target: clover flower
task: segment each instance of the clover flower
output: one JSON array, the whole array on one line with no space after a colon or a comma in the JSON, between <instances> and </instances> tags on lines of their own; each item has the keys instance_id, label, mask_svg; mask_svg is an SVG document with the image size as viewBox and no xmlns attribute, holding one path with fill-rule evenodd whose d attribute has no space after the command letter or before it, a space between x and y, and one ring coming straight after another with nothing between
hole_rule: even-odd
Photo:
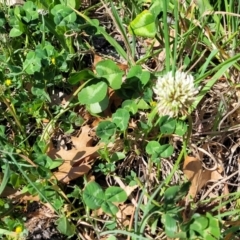
<instances>
[{"instance_id":1,"label":"clover flower","mask_svg":"<svg viewBox=\"0 0 240 240\"><path fill-rule=\"evenodd\" d=\"M46 15L50 12L49 11L44 9L38 9L37 11L39 15L45 16Z\"/></svg>"},{"instance_id":2,"label":"clover flower","mask_svg":"<svg viewBox=\"0 0 240 240\"><path fill-rule=\"evenodd\" d=\"M161 116L167 115L171 117L183 116L187 114L189 109L191 109L193 103L195 99L195 95L198 93L198 89L194 85L194 81L193 76L177 70L174 77L172 72L168 72L168 73L162 76L157 79L156 86L152 89L156 95L157 105L158 111Z\"/></svg>"}]
</instances>

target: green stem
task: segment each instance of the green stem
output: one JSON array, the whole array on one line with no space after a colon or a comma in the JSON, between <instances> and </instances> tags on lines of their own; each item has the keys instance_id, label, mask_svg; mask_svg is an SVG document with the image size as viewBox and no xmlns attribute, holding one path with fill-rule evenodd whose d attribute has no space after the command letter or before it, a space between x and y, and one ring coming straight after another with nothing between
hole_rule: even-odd
<instances>
[{"instance_id":1,"label":"green stem","mask_svg":"<svg viewBox=\"0 0 240 240\"><path fill-rule=\"evenodd\" d=\"M170 60L171 56L170 52L169 35L169 31L167 19L167 9L169 4L169 0L165 0L163 3L163 17L164 33L165 48L166 52L166 69L168 73L170 70Z\"/></svg>"},{"instance_id":2,"label":"green stem","mask_svg":"<svg viewBox=\"0 0 240 240\"><path fill-rule=\"evenodd\" d=\"M44 48L45 44L45 23L44 14L42 14L42 21L43 27L42 40L42 45Z\"/></svg>"},{"instance_id":3,"label":"green stem","mask_svg":"<svg viewBox=\"0 0 240 240\"><path fill-rule=\"evenodd\" d=\"M25 132L24 129L21 124L17 116L13 105L8 103L7 99L4 99L6 98L2 96L1 98L4 103L7 107L10 113L14 119L22 134L25 136Z\"/></svg>"},{"instance_id":4,"label":"green stem","mask_svg":"<svg viewBox=\"0 0 240 240\"><path fill-rule=\"evenodd\" d=\"M73 94L69 100L56 116L50 121L44 130L41 136L41 141L43 141L47 142L49 138L52 133L56 123L59 118L66 112L71 108L77 106L75 105L79 105L81 103L77 103L70 106L69 105L71 102L77 95L92 79L89 79L89 80L83 83Z\"/></svg>"},{"instance_id":5,"label":"green stem","mask_svg":"<svg viewBox=\"0 0 240 240\"><path fill-rule=\"evenodd\" d=\"M188 146L192 131L192 119L190 115L189 114L188 119L189 125L188 132L185 139L183 141L183 147L173 167L173 168L170 173L167 177L165 181L165 188L164 186L161 192L161 195L165 192L166 186L169 185L170 182L174 174L179 167L181 161L184 155L185 156L186 156L186 152L187 146Z\"/></svg>"},{"instance_id":6,"label":"green stem","mask_svg":"<svg viewBox=\"0 0 240 240\"><path fill-rule=\"evenodd\" d=\"M51 203L48 199L38 188L31 180L27 175L23 169L21 167L16 160L12 155L12 154L5 152L3 153L8 154L11 159L15 164L18 168L21 173L28 182L36 191L42 198L44 201L48 202L58 215L59 215L59 212L58 211L52 203L51 205Z\"/></svg>"}]
</instances>

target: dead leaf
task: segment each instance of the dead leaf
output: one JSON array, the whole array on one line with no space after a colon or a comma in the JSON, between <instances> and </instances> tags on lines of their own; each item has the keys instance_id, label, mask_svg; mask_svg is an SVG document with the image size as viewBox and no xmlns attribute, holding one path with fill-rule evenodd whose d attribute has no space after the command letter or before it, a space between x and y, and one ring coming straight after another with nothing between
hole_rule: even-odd
<instances>
[{"instance_id":1,"label":"dead leaf","mask_svg":"<svg viewBox=\"0 0 240 240\"><path fill-rule=\"evenodd\" d=\"M54 173L54 175L58 180L62 182L67 183L72 180L76 179L79 177L83 176L83 175L88 173L91 168L91 166L86 164L80 165L81 166L72 167L69 163L65 162L64 164L59 167L58 171Z\"/></svg>"},{"instance_id":2,"label":"dead leaf","mask_svg":"<svg viewBox=\"0 0 240 240\"><path fill-rule=\"evenodd\" d=\"M191 185L188 194L187 198L188 200L191 195L191 198L195 198L197 194L204 186L207 182L211 181L216 182L221 179L223 178L222 175L223 170L220 166L216 169L212 170L203 170L202 165L202 163L199 158L187 156L184 161L183 170L184 174L191 183ZM223 194L227 194L228 193L228 189L226 183L223 190Z\"/></svg>"},{"instance_id":3,"label":"dead leaf","mask_svg":"<svg viewBox=\"0 0 240 240\"><path fill-rule=\"evenodd\" d=\"M98 62L101 62L103 60L102 57L96 54L94 54L93 68L95 69L96 66Z\"/></svg>"},{"instance_id":4,"label":"dead leaf","mask_svg":"<svg viewBox=\"0 0 240 240\"><path fill-rule=\"evenodd\" d=\"M59 151L53 147L52 143L50 143L48 150L48 156L49 156L53 159L60 158L66 161L70 161L69 164L73 165L73 164L82 159L95 153L96 155L96 152L99 148L99 146L92 146L93 141L92 137L88 135L91 129L86 125L87 126L83 126L81 130L81 134L77 137L72 136L71 138L72 144L73 146L71 150L66 150L62 147Z\"/></svg>"},{"instance_id":5,"label":"dead leaf","mask_svg":"<svg viewBox=\"0 0 240 240\"><path fill-rule=\"evenodd\" d=\"M13 187L6 186L3 191L0 195L0 197L4 197L5 198L11 196L12 196L17 193L17 190L12 188Z\"/></svg>"},{"instance_id":6,"label":"dead leaf","mask_svg":"<svg viewBox=\"0 0 240 240\"><path fill-rule=\"evenodd\" d=\"M93 146L93 140L89 133L91 129L88 125L82 127L80 137L71 137L72 143L73 146L71 150L67 150L62 147L60 150L55 149L51 142L48 151L48 155L53 159L62 158L64 162L58 169L58 171L54 173L55 177L59 180L64 182L68 182L81 176L87 173L91 168L90 162L98 156L97 150L99 149L100 145Z\"/></svg>"},{"instance_id":7,"label":"dead leaf","mask_svg":"<svg viewBox=\"0 0 240 240\"><path fill-rule=\"evenodd\" d=\"M183 170L183 172L184 174L191 183L191 186L189 190L188 196L190 196L193 198L195 197L199 189L199 182L202 180L200 179L202 172L202 164L198 158L194 157L187 156L184 161Z\"/></svg>"}]
</instances>

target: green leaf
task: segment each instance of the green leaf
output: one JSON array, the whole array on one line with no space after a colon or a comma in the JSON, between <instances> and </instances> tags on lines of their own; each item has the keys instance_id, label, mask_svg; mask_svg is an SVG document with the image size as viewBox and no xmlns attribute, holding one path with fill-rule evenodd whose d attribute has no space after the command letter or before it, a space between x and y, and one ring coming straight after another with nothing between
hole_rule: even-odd
<instances>
[{"instance_id":1,"label":"green leaf","mask_svg":"<svg viewBox=\"0 0 240 240\"><path fill-rule=\"evenodd\" d=\"M61 4L57 4L52 8L51 12L54 16L54 21L56 25L60 26L64 26L68 23L72 23L76 21L76 17L77 17L75 12L70 8Z\"/></svg>"},{"instance_id":2,"label":"green leaf","mask_svg":"<svg viewBox=\"0 0 240 240\"><path fill-rule=\"evenodd\" d=\"M80 82L81 81L85 81L96 77L94 73L91 71L87 69L85 69L81 71L76 73L72 73L68 79L68 82L73 85L74 85Z\"/></svg>"},{"instance_id":3,"label":"green leaf","mask_svg":"<svg viewBox=\"0 0 240 240\"><path fill-rule=\"evenodd\" d=\"M180 187L178 186L172 186L170 187L165 191L164 196L164 200L165 204L171 204L175 202L176 201L174 201L179 192Z\"/></svg>"},{"instance_id":4,"label":"green leaf","mask_svg":"<svg viewBox=\"0 0 240 240\"><path fill-rule=\"evenodd\" d=\"M178 120L176 124L175 134L180 135L178 136L183 136L187 131L187 125L184 121Z\"/></svg>"},{"instance_id":5,"label":"green leaf","mask_svg":"<svg viewBox=\"0 0 240 240\"><path fill-rule=\"evenodd\" d=\"M122 108L123 108L127 110L133 114L136 114L138 110L138 107L136 103L132 100L125 100L122 104Z\"/></svg>"},{"instance_id":6,"label":"green leaf","mask_svg":"<svg viewBox=\"0 0 240 240\"><path fill-rule=\"evenodd\" d=\"M113 186L108 188L107 188L105 192L105 197L106 201L115 202L119 202L117 203L123 202L127 200L127 195L126 193L122 188Z\"/></svg>"},{"instance_id":7,"label":"green leaf","mask_svg":"<svg viewBox=\"0 0 240 240\"><path fill-rule=\"evenodd\" d=\"M6 126L2 125L0 125L0 137L5 138L6 136L5 132Z\"/></svg>"},{"instance_id":8,"label":"green leaf","mask_svg":"<svg viewBox=\"0 0 240 240\"><path fill-rule=\"evenodd\" d=\"M122 77L124 72L121 70L119 68L112 60L105 60L98 63L97 63L96 67L96 71L99 77L101 77L107 79L110 85L110 87L116 90L116 89L120 89L120 88L122 84Z\"/></svg>"},{"instance_id":9,"label":"green leaf","mask_svg":"<svg viewBox=\"0 0 240 240\"><path fill-rule=\"evenodd\" d=\"M115 134L116 130L116 126L113 122L107 121L103 121L101 122L100 122L96 130L96 135L102 139L104 140L108 140L110 138Z\"/></svg>"},{"instance_id":10,"label":"green leaf","mask_svg":"<svg viewBox=\"0 0 240 240\"><path fill-rule=\"evenodd\" d=\"M128 127L128 123L130 118L130 114L129 113L126 109L121 109L121 108L117 110L112 116L112 120L120 130L121 131L125 131Z\"/></svg>"},{"instance_id":11,"label":"green leaf","mask_svg":"<svg viewBox=\"0 0 240 240\"><path fill-rule=\"evenodd\" d=\"M159 152L161 157L164 158L170 157L173 153L174 149L172 145L168 144L163 144L165 145L161 145L159 150L161 151Z\"/></svg>"},{"instance_id":12,"label":"green leaf","mask_svg":"<svg viewBox=\"0 0 240 240\"><path fill-rule=\"evenodd\" d=\"M209 227L207 228L207 232L212 234L212 235L218 239L220 238L221 234L219 223L218 219L217 219L214 217L209 213L207 213L206 216L209 220Z\"/></svg>"},{"instance_id":13,"label":"green leaf","mask_svg":"<svg viewBox=\"0 0 240 240\"><path fill-rule=\"evenodd\" d=\"M107 93L107 89L108 87L106 83L102 81L99 82L95 84L92 84L87 86L80 91L78 95L78 99L81 104L91 104L96 103L101 101L105 98Z\"/></svg>"},{"instance_id":14,"label":"green leaf","mask_svg":"<svg viewBox=\"0 0 240 240\"><path fill-rule=\"evenodd\" d=\"M0 195L1 195L5 188L8 182L10 175L10 168L8 163L6 162L4 166L5 166L5 169L3 179L1 180L0 189Z\"/></svg>"},{"instance_id":15,"label":"green leaf","mask_svg":"<svg viewBox=\"0 0 240 240\"><path fill-rule=\"evenodd\" d=\"M104 201L105 201L105 197L103 189L100 186L100 185L95 182L91 182L89 183L88 183L83 191L83 200L87 206L91 209L96 209L100 208Z\"/></svg>"},{"instance_id":16,"label":"green leaf","mask_svg":"<svg viewBox=\"0 0 240 240\"><path fill-rule=\"evenodd\" d=\"M137 36L145 37L154 38L156 33L155 19L153 14L149 11L148 10L144 10L143 12L138 15L137 16L130 24L128 28L130 33L131 33Z\"/></svg>"},{"instance_id":17,"label":"green leaf","mask_svg":"<svg viewBox=\"0 0 240 240\"><path fill-rule=\"evenodd\" d=\"M196 218L192 224L190 225L190 229L191 229L197 232L203 236L203 231L207 228L208 224L208 220L205 216L201 216L197 218Z\"/></svg>"},{"instance_id":18,"label":"green leaf","mask_svg":"<svg viewBox=\"0 0 240 240\"><path fill-rule=\"evenodd\" d=\"M175 234L177 231L177 221L172 217L168 214L164 214L166 215L163 215L165 230L167 236L171 238L173 238Z\"/></svg>"},{"instance_id":19,"label":"green leaf","mask_svg":"<svg viewBox=\"0 0 240 240\"><path fill-rule=\"evenodd\" d=\"M102 210L106 213L113 215L113 216L116 215L116 214L118 211L117 205L116 207L113 203L109 202L103 202L103 204L101 206Z\"/></svg>"},{"instance_id":20,"label":"green leaf","mask_svg":"<svg viewBox=\"0 0 240 240\"><path fill-rule=\"evenodd\" d=\"M103 112L106 108L107 109L109 103L109 99L107 95L106 95L104 99L102 101L95 103L91 104L87 107L90 111L91 112L96 114L99 113Z\"/></svg>"},{"instance_id":21,"label":"green leaf","mask_svg":"<svg viewBox=\"0 0 240 240\"><path fill-rule=\"evenodd\" d=\"M50 163L48 167L50 170L54 169L58 167L63 164L64 160L60 159L54 159L51 163L49 162Z\"/></svg>"},{"instance_id":22,"label":"green leaf","mask_svg":"<svg viewBox=\"0 0 240 240\"><path fill-rule=\"evenodd\" d=\"M113 155L111 157L111 161L113 162L118 161L125 158L127 156L122 152L117 152L113 153Z\"/></svg>"},{"instance_id":23,"label":"green leaf","mask_svg":"<svg viewBox=\"0 0 240 240\"><path fill-rule=\"evenodd\" d=\"M80 0L68 0L67 2L68 6L69 6L75 9L79 9L80 5Z\"/></svg>"},{"instance_id":24,"label":"green leaf","mask_svg":"<svg viewBox=\"0 0 240 240\"><path fill-rule=\"evenodd\" d=\"M154 155L152 154L159 153L160 151L160 143L156 141L152 141L148 142L148 143L146 147L146 152L150 155Z\"/></svg>"},{"instance_id":25,"label":"green leaf","mask_svg":"<svg viewBox=\"0 0 240 240\"><path fill-rule=\"evenodd\" d=\"M32 94L38 97L39 99L46 100L49 102L51 102L51 100L48 94L44 89L35 87L32 87L31 90Z\"/></svg>"},{"instance_id":26,"label":"green leaf","mask_svg":"<svg viewBox=\"0 0 240 240\"><path fill-rule=\"evenodd\" d=\"M59 232L65 235L70 237L71 236L75 234L75 232L76 228L74 224L70 223L69 221L65 216L61 216L56 222L57 224L57 228Z\"/></svg>"},{"instance_id":27,"label":"green leaf","mask_svg":"<svg viewBox=\"0 0 240 240\"><path fill-rule=\"evenodd\" d=\"M23 6L23 8L25 11L25 16L22 17L25 21L29 23L30 21L38 19L39 14L38 13L36 10L36 5L31 1L27 1L29 2L25 2Z\"/></svg>"},{"instance_id":28,"label":"green leaf","mask_svg":"<svg viewBox=\"0 0 240 240\"><path fill-rule=\"evenodd\" d=\"M138 108L144 110L146 110L150 108L150 106L146 103L147 102L142 99L141 98L137 104Z\"/></svg>"},{"instance_id":29,"label":"green leaf","mask_svg":"<svg viewBox=\"0 0 240 240\"><path fill-rule=\"evenodd\" d=\"M176 121L177 123L176 119L171 118L167 118L169 119L166 119L166 121L162 122L160 126L160 129L161 133L166 134L172 134L174 132L176 125Z\"/></svg>"},{"instance_id":30,"label":"green leaf","mask_svg":"<svg viewBox=\"0 0 240 240\"><path fill-rule=\"evenodd\" d=\"M32 75L30 74L34 74L36 72L40 72L41 66L42 66L41 63L41 59L37 57L35 52L31 51L27 54L25 61L23 63L23 68L26 73Z\"/></svg>"},{"instance_id":31,"label":"green leaf","mask_svg":"<svg viewBox=\"0 0 240 240\"><path fill-rule=\"evenodd\" d=\"M160 12L163 11L163 6L164 2L161 0L157 0L153 1L149 9L149 10L153 15L156 19L157 18ZM168 5L167 2L166 4Z\"/></svg>"},{"instance_id":32,"label":"green leaf","mask_svg":"<svg viewBox=\"0 0 240 240\"><path fill-rule=\"evenodd\" d=\"M19 175L21 174L12 173L9 181L14 188L14 189L18 189L21 185L22 184L24 184L23 178Z\"/></svg>"},{"instance_id":33,"label":"green leaf","mask_svg":"<svg viewBox=\"0 0 240 240\"><path fill-rule=\"evenodd\" d=\"M23 32L19 29L17 28L13 28L10 30L9 37L17 37L21 35L22 35Z\"/></svg>"},{"instance_id":34,"label":"green leaf","mask_svg":"<svg viewBox=\"0 0 240 240\"><path fill-rule=\"evenodd\" d=\"M150 72L148 71L143 71L141 66L137 65L133 66L132 66L127 75L127 79L130 78L138 78L144 86L145 85L146 85L150 79Z\"/></svg>"}]
</instances>

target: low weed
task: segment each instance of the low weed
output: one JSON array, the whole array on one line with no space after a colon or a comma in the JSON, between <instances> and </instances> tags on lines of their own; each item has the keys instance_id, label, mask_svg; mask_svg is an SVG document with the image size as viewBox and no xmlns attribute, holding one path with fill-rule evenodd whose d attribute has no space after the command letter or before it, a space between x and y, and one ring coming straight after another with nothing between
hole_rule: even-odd
<instances>
[{"instance_id":1,"label":"low weed","mask_svg":"<svg viewBox=\"0 0 240 240\"><path fill-rule=\"evenodd\" d=\"M0 236L6 239L32 239L36 229L30 229L32 212L26 208L31 202L40 202L42 207L35 214L44 227L40 230L45 231L47 221L52 221L63 239L191 239L215 240L239 239L239 171L238 150L239 108L239 27L240 7L238 2L233 0L217 1L206 0L202 1L155 0L151 1L100 1L28 0L23 2L0 1L0 109L2 113L0 119ZM45 208L49 208L50 216L40 220Z\"/></svg>"}]
</instances>

